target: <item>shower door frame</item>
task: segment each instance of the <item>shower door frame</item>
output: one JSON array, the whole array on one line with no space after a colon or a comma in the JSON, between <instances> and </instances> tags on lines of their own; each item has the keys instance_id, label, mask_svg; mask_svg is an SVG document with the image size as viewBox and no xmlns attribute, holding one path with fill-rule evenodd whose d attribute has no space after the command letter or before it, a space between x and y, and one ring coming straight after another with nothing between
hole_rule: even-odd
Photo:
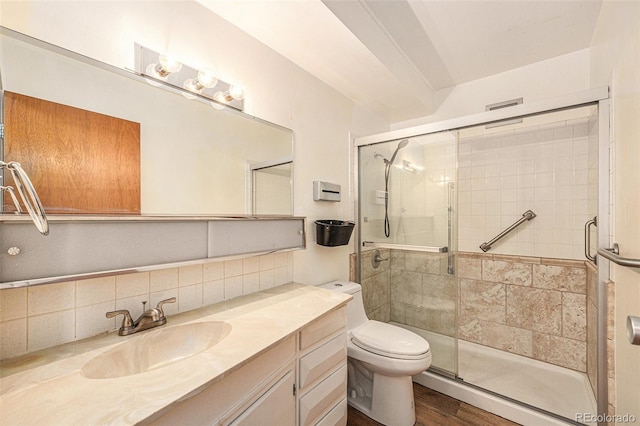
<instances>
[{"instance_id":1,"label":"shower door frame","mask_svg":"<svg viewBox=\"0 0 640 426\"><path fill-rule=\"evenodd\" d=\"M609 202L610 180L610 154L609 150L610 138L610 126L609 117L610 113L609 88L605 86L541 101L520 104L512 107L494 110L391 131L353 139L352 144L354 204L358 225L362 221L360 205L358 147L446 131L451 131L472 126L489 124L505 120L542 114L592 104L598 104L598 209L597 248L607 248L611 246L610 235L610 213ZM609 261L601 256L597 257L598 270L597 297L598 301L597 316L597 386L596 398L598 415L606 415L608 411L607 327L607 284L610 274ZM362 244L359 226L356 226L354 241L357 265L355 269L356 280L360 282L361 275L360 266ZM495 402L487 400L487 404L495 409ZM477 397L472 400L479 406Z\"/></svg>"}]
</instances>

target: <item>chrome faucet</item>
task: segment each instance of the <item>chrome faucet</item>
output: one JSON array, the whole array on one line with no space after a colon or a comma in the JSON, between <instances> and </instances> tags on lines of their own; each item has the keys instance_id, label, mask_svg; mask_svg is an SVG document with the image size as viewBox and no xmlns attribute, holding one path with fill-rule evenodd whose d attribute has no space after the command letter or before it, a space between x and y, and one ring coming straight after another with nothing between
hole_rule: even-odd
<instances>
[{"instance_id":1,"label":"chrome faucet","mask_svg":"<svg viewBox=\"0 0 640 426\"><path fill-rule=\"evenodd\" d=\"M146 301L143 302L143 314L134 322L128 310L118 310L105 313L107 318L112 318L121 314L124 316L122 324L118 332L119 335L124 336L132 334L152 328L164 325L167 321L163 311L162 306L167 303L175 303L177 298L174 297L158 302L156 308L146 310Z\"/></svg>"}]
</instances>

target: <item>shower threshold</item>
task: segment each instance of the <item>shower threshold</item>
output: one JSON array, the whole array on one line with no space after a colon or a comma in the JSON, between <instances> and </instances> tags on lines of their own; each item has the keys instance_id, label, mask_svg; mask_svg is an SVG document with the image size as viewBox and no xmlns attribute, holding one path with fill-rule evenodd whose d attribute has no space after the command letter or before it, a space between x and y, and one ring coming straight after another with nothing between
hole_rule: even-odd
<instances>
[{"instance_id":1,"label":"shower threshold","mask_svg":"<svg viewBox=\"0 0 640 426\"><path fill-rule=\"evenodd\" d=\"M459 339L458 346L458 379L453 380L442 375L429 371L414 377L416 382L524 425L549 424L578 424L573 421L578 413L597 413L597 405L587 376L583 373ZM397 323L392 323L417 333L430 342L433 358L433 366L448 372L454 372L454 338ZM570 421L560 420L554 416L563 417ZM547 415L534 409L554 414ZM504 404L502 408L498 407L499 403Z\"/></svg>"}]
</instances>

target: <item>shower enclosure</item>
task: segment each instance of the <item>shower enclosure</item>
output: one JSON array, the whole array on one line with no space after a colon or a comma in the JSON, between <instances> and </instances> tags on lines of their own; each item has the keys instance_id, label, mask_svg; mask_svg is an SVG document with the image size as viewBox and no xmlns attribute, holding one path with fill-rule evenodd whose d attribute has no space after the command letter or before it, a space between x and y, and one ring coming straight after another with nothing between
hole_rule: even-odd
<instances>
[{"instance_id":1,"label":"shower enclosure","mask_svg":"<svg viewBox=\"0 0 640 426\"><path fill-rule=\"evenodd\" d=\"M608 145L607 90L597 90L551 102L520 106L355 140L358 217L358 280L362 284L365 307L370 318L393 323L420 334L430 342L433 358L432 367L414 380L445 392L453 385L456 398L478 403L467 391L490 395L506 403L500 414L525 423L531 419L561 419L580 422L586 414L607 413L607 389L606 282L609 266L600 258L600 269L584 256L608 244ZM585 247L585 224L598 216L598 228L586 227L594 247Z\"/></svg>"}]
</instances>

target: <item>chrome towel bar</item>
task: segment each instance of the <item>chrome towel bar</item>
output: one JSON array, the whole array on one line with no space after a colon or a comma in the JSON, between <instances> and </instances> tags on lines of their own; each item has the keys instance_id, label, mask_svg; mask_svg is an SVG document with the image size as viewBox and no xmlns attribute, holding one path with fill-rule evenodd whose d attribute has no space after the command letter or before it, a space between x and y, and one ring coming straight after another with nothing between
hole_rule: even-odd
<instances>
[{"instance_id":1,"label":"chrome towel bar","mask_svg":"<svg viewBox=\"0 0 640 426\"><path fill-rule=\"evenodd\" d=\"M0 161L0 168L5 168L11 172L17 190L26 208L28 213L39 232L44 235L49 234L49 226L45 211L34 187L26 173L19 163L15 162L6 162ZM17 201L13 195L12 197L15 204ZM16 208L20 211L19 205L16 203ZM12 190L8 192L12 195Z\"/></svg>"},{"instance_id":2,"label":"chrome towel bar","mask_svg":"<svg viewBox=\"0 0 640 426\"><path fill-rule=\"evenodd\" d=\"M524 212L521 218L488 242L484 242L479 246L482 251L486 252L491 249L493 244L508 234L523 223L532 219L536 217L536 214L532 210L528 210Z\"/></svg>"},{"instance_id":3,"label":"chrome towel bar","mask_svg":"<svg viewBox=\"0 0 640 426\"><path fill-rule=\"evenodd\" d=\"M640 259L626 258L619 255L619 245L616 243L614 243L612 248L597 249L597 254L619 265L629 267L640 268Z\"/></svg>"}]
</instances>

